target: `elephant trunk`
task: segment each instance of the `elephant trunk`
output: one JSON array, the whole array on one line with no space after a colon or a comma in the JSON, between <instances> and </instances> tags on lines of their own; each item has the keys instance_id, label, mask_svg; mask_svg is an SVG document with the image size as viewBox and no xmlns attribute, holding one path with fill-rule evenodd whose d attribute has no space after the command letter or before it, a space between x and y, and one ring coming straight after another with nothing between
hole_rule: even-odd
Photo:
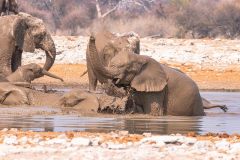
<instances>
[{"instance_id":1,"label":"elephant trunk","mask_svg":"<svg viewBox=\"0 0 240 160\"><path fill-rule=\"evenodd\" d=\"M52 78L58 79L62 81L62 82L65 81L61 78L51 73L44 69L42 70L42 74Z\"/></svg>"},{"instance_id":2,"label":"elephant trunk","mask_svg":"<svg viewBox=\"0 0 240 160\"><path fill-rule=\"evenodd\" d=\"M48 71L49 69L50 71L50 69L54 63L56 55L56 50L54 42L49 33L47 33L47 34L42 41L39 47L40 48L44 50L46 54L46 60L43 68Z\"/></svg>"},{"instance_id":3,"label":"elephant trunk","mask_svg":"<svg viewBox=\"0 0 240 160\"><path fill-rule=\"evenodd\" d=\"M96 72L102 76L107 79L113 79L120 74L120 70L115 68L108 68L103 65L103 63L98 54L95 42L95 37L91 36L89 42L88 51L90 52L87 52L89 59L90 62L93 67L94 72Z\"/></svg>"}]
</instances>

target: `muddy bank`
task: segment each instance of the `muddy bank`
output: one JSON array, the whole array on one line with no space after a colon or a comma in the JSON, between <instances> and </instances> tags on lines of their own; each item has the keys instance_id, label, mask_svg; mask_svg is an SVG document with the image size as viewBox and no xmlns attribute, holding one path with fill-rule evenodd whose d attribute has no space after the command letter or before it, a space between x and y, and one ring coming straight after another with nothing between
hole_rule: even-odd
<instances>
[{"instance_id":1,"label":"muddy bank","mask_svg":"<svg viewBox=\"0 0 240 160\"><path fill-rule=\"evenodd\" d=\"M198 136L193 133L184 136L179 134L166 136L162 135L153 135L150 133L145 133L141 135L134 134L130 134L126 131L112 132L107 134L101 133L73 132L60 133L54 132L24 132L13 129L9 130L5 129L0 132L0 158L7 159L25 159L34 156L34 159L114 159L190 159L240 159L240 139L239 135L234 135L230 136L226 134L215 135L211 134L204 136Z\"/></svg>"},{"instance_id":2,"label":"muddy bank","mask_svg":"<svg viewBox=\"0 0 240 160\"><path fill-rule=\"evenodd\" d=\"M205 90L233 90L238 91L240 88L240 71L228 71L224 72L208 71L186 71L189 69L186 67L181 67L181 70L185 72L187 74L195 81L196 81L200 89ZM51 72L58 75L66 81L63 83L57 80L46 77L41 78L34 81L33 83L36 84L47 84L51 86L66 86L71 88L73 87L77 87L83 89L87 89L88 87L88 79L87 75L81 77L81 75L86 69L86 65L82 64L56 64L51 68Z\"/></svg>"},{"instance_id":3,"label":"muddy bank","mask_svg":"<svg viewBox=\"0 0 240 160\"><path fill-rule=\"evenodd\" d=\"M150 56L158 61L168 65L182 70L194 79L198 84L201 89L240 89L240 40L233 40L219 39L213 40L203 39L199 40L187 39L163 39L143 38L141 41L141 54ZM51 71L61 76L65 79L65 85L87 85L88 83L86 76L82 78L80 76L86 69L86 60L85 53L88 41L88 37L66 37L56 36L53 37L56 44L57 54L55 64ZM35 50L39 54L31 53L24 53L23 58L23 64L34 62L43 64L45 60L45 53L39 50ZM61 85L58 81L44 78L36 82L51 83Z\"/></svg>"}]
</instances>

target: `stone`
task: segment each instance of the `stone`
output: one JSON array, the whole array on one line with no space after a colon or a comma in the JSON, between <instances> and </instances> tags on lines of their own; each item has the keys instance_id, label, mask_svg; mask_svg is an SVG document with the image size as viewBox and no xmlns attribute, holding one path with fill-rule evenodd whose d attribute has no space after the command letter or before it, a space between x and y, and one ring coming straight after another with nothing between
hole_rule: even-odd
<instances>
[{"instance_id":1,"label":"stone","mask_svg":"<svg viewBox=\"0 0 240 160\"><path fill-rule=\"evenodd\" d=\"M71 140L71 144L73 145L84 146L88 146L92 143L91 142L88 138L84 138L80 137L78 138L74 138Z\"/></svg>"},{"instance_id":2,"label":"stone","mask_svg":"<svg viewBox=\"0 0 240 160\"><path fill-rule=\"evenodd\" d=\"M240 143L233 143L235 144L231 144L229 153L236 154L240 154Z\"/></svg>"},{"instance_id":3,"label":"stone","mask_svg":"<svg viewBox=\"0 0 240 160\"><path fill-rule=\"evenodd\" d=\"M8 136L4 137L3 143L9 145L17 145L18 143L17 137L15 136Z\"/></svg>"},{"instance_id":4,"label":"stone","mask_svg":"<svg viewBox=\"0 0 240 160\"><path fill-rule=\"evenodd\" d=\"M223 140L215 142L215 145L218 151L221 152L227 152L229 150L230 144L229 142L225 140Z\"/></svg>"}]
</instances>

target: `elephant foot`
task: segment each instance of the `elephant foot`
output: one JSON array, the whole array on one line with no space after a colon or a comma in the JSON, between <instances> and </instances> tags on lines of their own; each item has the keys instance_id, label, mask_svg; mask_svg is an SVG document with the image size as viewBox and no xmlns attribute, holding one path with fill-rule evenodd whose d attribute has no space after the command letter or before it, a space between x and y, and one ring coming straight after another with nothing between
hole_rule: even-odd
<instances>
[{"instance_id":1,"label":"elephant foot","mask_svg":"<svg viewBox=\"0 0 240 160\"><path fill-rule=\"evenodd\" d=\"M155 102L151 104L151 106L150 110L151 108L150 115L155 116L163 116L164 114L164 108L159 105L159 104Z\"/></svg>"}]
</instances>

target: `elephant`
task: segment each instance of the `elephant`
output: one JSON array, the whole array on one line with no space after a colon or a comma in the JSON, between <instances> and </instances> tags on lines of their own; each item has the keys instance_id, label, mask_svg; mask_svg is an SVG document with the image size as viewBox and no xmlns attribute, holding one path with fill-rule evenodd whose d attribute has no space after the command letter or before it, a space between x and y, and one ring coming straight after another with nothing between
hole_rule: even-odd
<instances>
[{"instance_id":1,"label":"elephant","mask_svg":"<svg viewBox=\"0 0 240 160\"><path fill-rule=\"evenodd\" d=\"M44 50L46 54L46 60L43 69L48 71L52 66L55 60L56 54L56 50L54 42L50 34L44 25L43 21L37 18L32 16L25 13L20 13L17 15L12 15L0 17L0 49L1 47L0 54L0 76L6 77L16 70L21 64L22 54L23 50L29 52L33 52L35 48ZM41 76L43 75L38 75Z\"/></svg>"},{"instance_id":2,"label":"elephant","mask_svg":"<svg viewBox=\"0 0 240 160\"><path fill-rule=\"evenodd\" d=\"M129 50L122 50L112 58L106 67L98 55L98 51L96 47L96 40L94 36L91 36L89 41L88 50L89 50L88 55L91 64L92 64L94 72L98 74L114 84L119 87L124 87L129 90L135 105L142 108L143 113L157 116L158 115L187 116L205 116L203 101L200 95L198 87L196 83L192 79L182 72L162 64L151 58L150 57L136 54Z\"/></svg>"},{"instance_id":3,"label":"elephant","mask_svg":"<svg viewBox=\"0 0 240 160\"><path fill-rule=\"evenodd\" d=\"M0 0L0 12L1 16L5 15L9 15L11 11L12 12L15 14L18 14L19 13L18 9L18 5L16 0Z\"/></svg>"},{"instance_id":4,"label":"elephant","mask_svg":"<svg viewBox=\"0 0 240 160\"><path fill-rule=\"evenodd\" d=\"M44 75L57 79L61 80L63 83L63 79L49 72L44 69L39 65L34 63L30 63L32 64L29 64L21 66L14 72L5 78L10 82L24 82L31 83L35 78L40 77Z\"/></svg>"},{"instance_id":5,"label":"elephant","mask_svg":"<svg viewBox=\"0 0 240 160\"><path fill-rule=\"evenodd\" d=\"M0 105L9 106L9 105L14 106L20 106L24 105L39 106L60 107L65 110L73 110L77 111L81 113L89 113L106 112L110 110L110 109L115 110L119 110L119 108L123 108L123 112L128 99L118 98L99 93L98 94L78 89L75 89L64 94L60 93L46 93L36 90L14 85L9 82L0 82Z\"/></svg>"},{"instance_id":6,"label":"elephant","mask_svg":"<svg viewBox=\"0 0 240 160\"><path fill-rule=\"evenodd\" d=\"M134 33L128 33L121 35L114 34L108 31L100 31L96 33L96 45L99 55L99 56L103 61L104 65L107 65L112 57L113 57L120 52L119 51L125 48L126 48L132 51L137 54L140 54L140 41L138 36ZM87 70L89 82L89 89L90 91L94 91L96 90L97 82L106 83L106 79L94 71L91 63L89 59L88 54L88 49L86 54L87 64ZM86 72L82 74L84 75ZM110 46L114 46L115 47L112 47ZM109 46L109 47L105 47L108 46Z\"/></svg>"}]
</instances>

